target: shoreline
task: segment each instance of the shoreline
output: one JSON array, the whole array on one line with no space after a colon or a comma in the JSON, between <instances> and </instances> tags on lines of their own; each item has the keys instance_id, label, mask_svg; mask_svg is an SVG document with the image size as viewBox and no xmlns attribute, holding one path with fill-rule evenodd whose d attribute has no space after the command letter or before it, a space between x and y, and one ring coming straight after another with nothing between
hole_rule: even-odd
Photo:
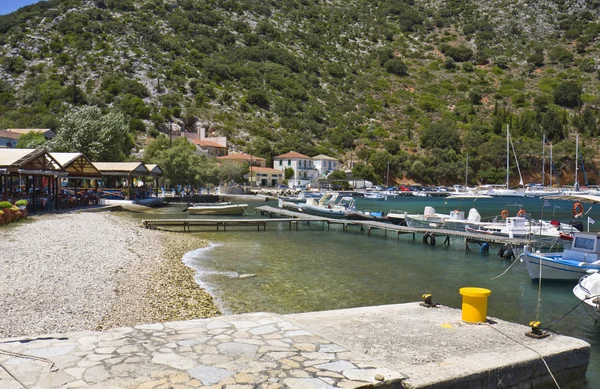
<instances>
[{"instance_id":1,"label":"shoreline","mask_svg":"<svg viewBox=\"0 0 600 389\"><path fill-rule=\"evenodd\" d=\"M167 232L144 230L136 221L119 214L97 213L68 213L70 214L33 216L28 223L20 223L3 230L2 238L3 254L0 262L0 338L84 330L103 330L116 327L152 323L213 317L221 314L212 297L194 281L195 271L184 264L182 258L186 252L209 245L206 241L197 237Z\"/></svg>"}]
</instances>

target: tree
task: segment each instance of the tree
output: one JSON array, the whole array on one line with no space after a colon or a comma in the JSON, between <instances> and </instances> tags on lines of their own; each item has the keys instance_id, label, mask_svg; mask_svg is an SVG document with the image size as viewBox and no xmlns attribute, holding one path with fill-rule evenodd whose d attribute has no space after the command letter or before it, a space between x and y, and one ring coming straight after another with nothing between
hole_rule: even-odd
<instances>
[{"instance_id":1,"label":"tree","mask_svg":"<svg viewBox=\"0 0 600 389\"><path fill-rule=\"evenodd\" d=\"M459 46L455 47L450 47L446 49L444 53L447 57L451 57L454 61L459 62L463 62L471 60L473 57L473 51L469 48L465 46Z\"/></svg>"},{"instance_id":2,"label":"tree","mask_svg":"<svg viewBox=\"0 0 600 389\"><path fill-rule=\"evenodd\" d=\"M576 82L570 81L566 81L560 83L555 90L554 97L555 103L564 107L571 108L575 108L581 105L581 88Z\"/></svg>"},{"instance_id":3,"label":"tree","mask_svg":"<svg viewBox=\"0 0 600 389\"><path fill-rule=\"evenodd\" d=\"M66 152L81 152L93 161L109 162L114 161L123 161L129 154L133 144L128 133L128 123L124 115L119 112L110 112L104 115L99 107L91 106L85 106L64 116L59 126L57 136L50 142L52 150Z\"/></svg>"},{"instance_id":4,"label":"tree","mask_svg":"<svg viewBox=\"0 0 600 389\"><path fill-rule=\"evenodd\" d=\"M558 115L554 110L551 109L546 112L542 118L541 124L541 128L545 130L547 134L548 140L552 142L556 142L561 140L565 138L564 130L563 125Z\"/></svg>"},{"instance_id":5,"label":"tree","mask_svg":"<svg viewBox=\"0 0 600 389\"><path fill-rule=\"evenodd\" d=\"M408 69L406 65L402 60L398 59L391 59L385 62L384 67L388 73L397 74L395 75L404 76L408 76Z\"/></svg>"},{"instance_id":6,"label":"tree","mask_svg":"<svg viewBox=\"0 0 600 389\"><path fill-rule=\"evenodd\" d=\"M362 179L377 183L380 181L376 174L372 166L360 162L355 164L352 170L352 177L355 179Z\"/></svg>"},{"instance_id":7,"label":"tree","mask_svg":"<svg viewBox=\"0 0 600 389\"><path fill-rule=\"evenodd\" d=\"M17 148L30 149L35 149L44 146L47 142L45 138L43 133L38 131L30 131L30 132L20 135L16 146Z\"/></svg>"},{"instance_id":8,"label":"tree","mask_svg":"<svg viewBox=\"0 0 600 389\"><path fill-rule=\"evenodd\" d=\"M453 149L456 153L460 153L461 141L455 122L448 120L444 120L439 122L430 124L430 126L424 130L421 135L421 147L430 149L437 148L445 150L446 149Z\"/></svg>"},{"instance_id":9,"label":"tree","mask_svg":"<svg viewBox=\"0 0 600 389\"><path fill-rule=\"evenodd\" d=\"M218 172L219 182L223 183L231 181L241 182L243 178L244 174L248 173L249 169L248 164L232 161L222 161L218 167Z\"/></svg>"},{"instance_id":10,"label":"tree","mask_svg":"<svg viewBox=\"0 0 600 389\"><path fill-rule=\"evenodd\" d=\"M287 181L288 180L294 177L295 173L294 169L290 167L286 167L284 170L284 177Z\"/></svg>"},{"instance_id":11,"label":"tree","mask_svg":"<svg viewBox=\"0 0 600 389\"><path fill-rule=\"evenodd\" d=\"M172 185L180 184L182 185L203 186L209 183L218 184L218 173L215 159L202 155L195 154L195 148L186 138L182 137L173 142L173 146L160 152L157 162L159 163L163 171L163 177Z\"/></svg>"}]
</instances>

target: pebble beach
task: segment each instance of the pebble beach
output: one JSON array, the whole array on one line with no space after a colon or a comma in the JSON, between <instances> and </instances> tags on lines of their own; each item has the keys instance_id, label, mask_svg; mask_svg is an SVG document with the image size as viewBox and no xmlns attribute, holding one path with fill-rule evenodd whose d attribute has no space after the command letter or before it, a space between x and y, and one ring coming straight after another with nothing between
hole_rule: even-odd
<instances>
[{"instance_id":1,"label":"pebble beach","mask_svg":"<svg viewBox=\"0 0 600 389\"><path fill-rule=\"evenodd\" d=\"M185 252L205 246L209 243L191 235L145 230L136 221L118 214L83 212L37 216L0 230L0 338L88 330L100 330L116 327L179 320L211 317L221 315L211 296L194 281L194 271L182 263L181 258Z\"/></svg>"}]
</instances>

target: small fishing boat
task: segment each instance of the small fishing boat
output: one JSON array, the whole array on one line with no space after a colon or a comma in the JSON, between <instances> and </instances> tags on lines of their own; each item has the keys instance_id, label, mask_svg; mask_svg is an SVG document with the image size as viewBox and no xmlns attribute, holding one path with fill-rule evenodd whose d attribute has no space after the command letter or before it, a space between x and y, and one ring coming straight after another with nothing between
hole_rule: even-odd
<instances>
[{"instance_id":1,"label":"small fishing boat","mask_svg":"<svg viewBox=\"0 0 600 389\"><path fill-rule=\"evenodd\" d=\"M574 287L573 292L575 296L593 309L592 314L596 320L600 319L600 273L587 274L579 280L578 284Z\"/></svg>"},{"instance_id":2,"label":"small fishing boat","mask_svg":"<svg viewBox=\"0 0 600 389\"><path fill-rule=\"evenodd\" d=\"M366 192L364 193L364 197L365 199L374 200L387 200L387 196L381 193L377 192Z\"/></svg>"},{"instance_id":3,"label":"small fishing boat","mask_svg":"<svg viewBox=\"0 0 600 389\"><path fill-rule=\"evenodd\" d=\"M248 204L218 204L214 205L209 203L200 205L199 204L188 207L189 213L195 215L243 215L246 211Z\"/></svg>"},{"instance_id":4,"label":"small fishing boat","mask_svg":"<svg viewBox=\"0 0 600 389\"><path fill-rule=\"evenodd\" d=\"M600 234L593 232L575 232L573 235L573 240L570 248L558 253L542 253L538 251L533 252L531 246L525 246L522 258L526 265L530 277L534 280L538 279L557 280L577 280L586 275L588 271L600 271L600 251Z\"/></svg>"}]
</instances>

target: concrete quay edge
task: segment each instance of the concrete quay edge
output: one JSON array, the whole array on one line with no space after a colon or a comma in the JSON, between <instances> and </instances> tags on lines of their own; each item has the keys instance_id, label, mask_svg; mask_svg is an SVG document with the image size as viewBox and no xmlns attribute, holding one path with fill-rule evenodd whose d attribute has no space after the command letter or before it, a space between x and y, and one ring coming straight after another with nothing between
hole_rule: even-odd
<instances>
[{"instance_id":1,"label":"concrete quay edge","mask_svg":"<svg viewBox=\"0 0 600 389\"><path fill-rule=\"evenodd\" d=\"M540 357L543 356L557 381L564 384L584 380L590 357L590 345L583 340L554 334L544 339L532 339L524 335L531 329L522 325L488 317L488 324L467 324L462 321L460 310L442 306L435 308L426 308L417 303L397 304L285 315L285 319L344 346L366 354L382 362L390 369L400 371L409 377L401 383L404 388L434 389L441 388L538 388L555 387L552 378Z\"/></svg>"},{"instance_id":2,"label":"concrete quay edge","mask_svg":"<svg viewBox=\"0 0 600 389\"><path fill-rule=\"evenodd\" d=\"M537 352L542 354L559 383L573 382L584 378L590 355L590 346L585 341L557 335L539 341L525 337L528 327L495 319L491 325L468 325L461 321L460 310L445 307L425 308L416 303L284 315L253 313L179 322L148 324L97 332L85 331L0 340L0 362L32 389L67 388L108 389L184 389L202 387L213 389L276 389L437 388L551 388L551 379ZM49 372L47 363L5 354L3 350L47 358L57 364L58 372ZM20 385L0 369L0 387L4 389L21 389Z\"/></svg>"}]
</instances>

